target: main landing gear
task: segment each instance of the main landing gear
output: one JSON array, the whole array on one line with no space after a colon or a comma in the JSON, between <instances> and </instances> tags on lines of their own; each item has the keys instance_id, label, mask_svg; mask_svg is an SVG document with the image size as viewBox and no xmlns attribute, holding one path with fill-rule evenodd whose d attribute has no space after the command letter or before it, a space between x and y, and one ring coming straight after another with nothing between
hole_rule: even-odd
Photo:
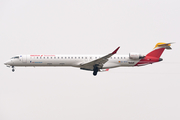
<instances>
[{"instance_id":1,"label":"main landing gear","mask_svg":"<svg viewBox=\"0 0 180 120\"><path fill-rule=\"evenodd\" d=\"M96 66L98 65L95 65L93 71L93 75L96 76L99 70L100 69Z\"/></svg>"},{"instance_id":2,"label":"main landing gear","mask_svg":"<svg viewBox=\"0 0 180 120\"><path fill-rule=\"evenodd\" d=\"M15 70L13 65L12 68L12 72L16 71Z\"/></svg>"}]
</instances>

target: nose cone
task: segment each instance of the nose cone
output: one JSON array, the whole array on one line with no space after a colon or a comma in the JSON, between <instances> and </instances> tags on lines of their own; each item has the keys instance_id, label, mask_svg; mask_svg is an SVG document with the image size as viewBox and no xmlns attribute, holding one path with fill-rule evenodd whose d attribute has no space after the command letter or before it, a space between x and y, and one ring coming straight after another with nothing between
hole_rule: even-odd
<instances>
[{"instance_id":1,"label":"nose cone","mask_svg":"<svg viewBox=\"0 0 180 120\"><path fill-rule=\"evenodd\" d=\"M11 65L12 61L11 63L11 60L6 61L4 64L7 65Z\"/></svg>"}]
</instances>

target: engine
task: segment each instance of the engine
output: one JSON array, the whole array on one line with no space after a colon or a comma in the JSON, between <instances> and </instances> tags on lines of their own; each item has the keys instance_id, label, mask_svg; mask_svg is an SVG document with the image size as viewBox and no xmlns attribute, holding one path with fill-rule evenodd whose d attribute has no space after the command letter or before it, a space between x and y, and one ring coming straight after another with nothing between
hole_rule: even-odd
<instances>
[{"instance_id":1,"label":"engine","mask_svg":"<svg viewBox=\"0 0 180 120\"><path fill-rule=\"evenodd\" d=\"M145 56L138 53L129 53L129 58L135 60L141 59L145 57Z\"/></svg>"}]
</instances>

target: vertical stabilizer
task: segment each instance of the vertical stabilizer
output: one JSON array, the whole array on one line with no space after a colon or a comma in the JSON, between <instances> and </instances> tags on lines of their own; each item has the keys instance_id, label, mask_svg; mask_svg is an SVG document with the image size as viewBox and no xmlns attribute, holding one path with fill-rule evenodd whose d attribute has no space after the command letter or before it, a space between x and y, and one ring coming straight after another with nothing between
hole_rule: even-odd
<instances>
[{"instance_id":1,"label":"vertical stabilizer","mask_svg":"<svg viewBox=\"0 0 180 120\"><path fill-rule=\"evenodd\" d=\"M154 50L147 54L146 56L155 57L156 58L160 58L160 57L165 49L171 49L171 47L170 47L172 43L157 43L155 47L154 46Z\"/></svg>"}]
</instances>

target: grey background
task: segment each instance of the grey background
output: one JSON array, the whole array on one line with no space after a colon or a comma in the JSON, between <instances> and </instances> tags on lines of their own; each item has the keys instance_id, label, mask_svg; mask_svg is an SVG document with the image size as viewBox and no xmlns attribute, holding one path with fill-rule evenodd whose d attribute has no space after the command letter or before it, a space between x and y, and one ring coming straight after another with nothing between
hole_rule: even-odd
<instances>
[{"instance_id":1,"label":"grey background","mask_svg":"<svg viewBox=\"0 0 180 120\"><path fill-rule=\"evenodd\" d=\"M71 0L53 0L49 1L45 0L0 0L0 53L1 57L0 62L0 120L55 120L59 119L68 120L115 120L119 119L126 120L163 120L180 120L180 99L179 95L180 91L180 61L179 47L180 45L180 1L178 0L120 0L93 0L87 1L81 0L77 1ZM17 68L15 73L12 73L10 69L5 66L4 62L15 55L22 54L99 54L105 55L111 52L119 46L121 46L117 54L127 54L130 52L137 52L145 54L151 51L157 42L177 42L172 45L173 50L164 52L162 56L163 60L162 62L142 67L123 68L123 67L112 69L108 72L103 72L94 77L91 72L80 70L76 68L65 67L21 68Z\"/></svg>"}]
</instances>

